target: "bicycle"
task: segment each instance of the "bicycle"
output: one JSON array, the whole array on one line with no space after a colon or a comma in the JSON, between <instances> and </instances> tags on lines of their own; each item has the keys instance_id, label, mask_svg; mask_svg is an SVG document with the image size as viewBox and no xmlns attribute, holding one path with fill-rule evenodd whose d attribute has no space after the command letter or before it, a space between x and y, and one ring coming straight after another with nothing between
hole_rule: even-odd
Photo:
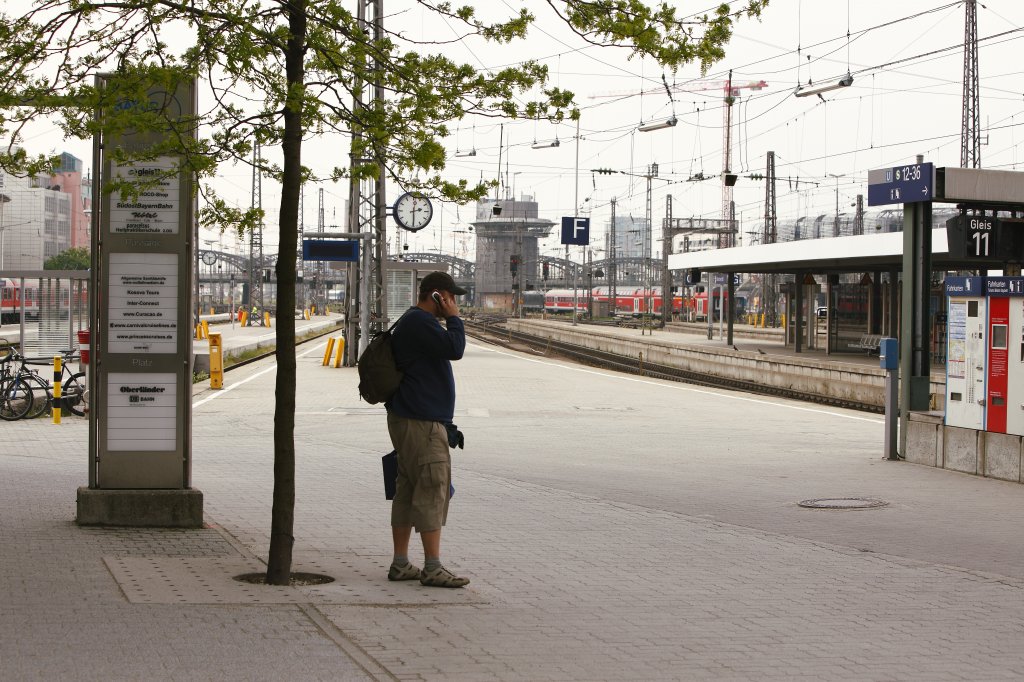
<instances>
[{"instance_id":1,"label":"bicycle","mask_svg":"<svg viewBox=\"0 0 1024 682\"><path fill-rule=\"evenodd\" d=\"M51 403L52 397L49 383L28 366L29 361L12 347L6 356L0 360L0 419L11 421L24 418L34 418L43 414ZM42 395L37 397L37 389ZM16 362L20 364L15 368Z\"/></svg>"},{"instance_id":2,"label":"bicycle","mask_svg":"<svg viewBox=\"0 0 1024 682\"><path fill-rule=\"evenodd\" d=\"M75 351L73 349L60 351L62 358L62 383L61 394L62 406L77 416L83 416L87 413L89 395L87 381L85 372L76 372L71 369L71 362L78 358Z\"/></svg>"},{"instance_id":3,"label":"bicycle","mask_svg":"<svg viewBox=\"0 0 1024 682\"><path fill-rule=\"evenodd\" d=\"M33 394L32 390L26 381L12 372L10 366L14 360L10 352L8 355L0 359L0 419L11 421L23 418L32 406Z\"/></svg>"}]
</instances>

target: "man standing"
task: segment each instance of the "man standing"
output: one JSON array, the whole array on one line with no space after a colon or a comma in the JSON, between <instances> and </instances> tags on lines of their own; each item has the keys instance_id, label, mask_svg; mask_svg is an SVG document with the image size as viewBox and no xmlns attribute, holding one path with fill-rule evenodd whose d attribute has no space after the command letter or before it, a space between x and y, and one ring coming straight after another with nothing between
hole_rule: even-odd
<instances>
[{"instance_id":1,"label":"man standing","mask_svg":"<svg viewBox=\"0 0 1024 682\"><path fill-rule=\"evenodd\" d=\"M464 328L455 298L466 293L446 272L432 272L420 282L418 304L406 312L392 332L392 346L396 364L404 375L397 392L385 403L390 437L398 456L398 474L391 519L394 548L394 558L388 574L389 581L419 579L422 585L442 587L464 587L469 579L454 575L442 565L440 554L441 530L445 524L449 505L451 476L448 428L454 418L455 386L451 362L462 358L466 344ZM421 535L426 564L422 571L408 561L408 549L413 526ZM438 322L439 317L446 321L445 328Z\"/></svg>"}]
</instances>

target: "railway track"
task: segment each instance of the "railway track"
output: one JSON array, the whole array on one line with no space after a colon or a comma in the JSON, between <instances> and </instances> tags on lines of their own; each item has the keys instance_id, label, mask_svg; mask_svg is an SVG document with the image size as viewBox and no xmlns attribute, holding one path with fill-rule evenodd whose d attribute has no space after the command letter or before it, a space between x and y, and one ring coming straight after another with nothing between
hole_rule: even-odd
<instances>
[{"instance_id":1,"label":"railway track","mask_svg":"<svg viewBox=\"0 0 1024 682\"><path fill-rule=\"evenodd\" d=\"M789 389L766 386L751 382L723 378L645 361L641 358L633 358L596 350L510 330L504 326L504 319L496 316L465 321L467 335L480 341L509 349L543 356L569 359L588 366L613 370L635 375L681 382L701 386L727 389L786 398L807 402L874 413L882 413L883 409L874 405Z\"/></svg>"},{"instance_id":2,"label":"railway track","mask_svg":"<svg viewBox=\"0 0 1024 682\"><path fill-rule=\"evenodd\" d=\"M467 335L479 341L508 349L545 357L552 357L571 360L587 366L612 370L634 375L673 381L706 387L727 389L786 398L800 401L873 413L882 413L883 409L874 405L788 389L775 388L741 380L733 380L645 361L641 359L608 353L511 330L504 326L505 316L479 316L471 320L464 320ZM272 355L276 352L269 349L265 352L224 369L234 369ZM324 333L296 343L298 345L319 339L337 331L330 330Z\"/></svg>"}]
</instances>

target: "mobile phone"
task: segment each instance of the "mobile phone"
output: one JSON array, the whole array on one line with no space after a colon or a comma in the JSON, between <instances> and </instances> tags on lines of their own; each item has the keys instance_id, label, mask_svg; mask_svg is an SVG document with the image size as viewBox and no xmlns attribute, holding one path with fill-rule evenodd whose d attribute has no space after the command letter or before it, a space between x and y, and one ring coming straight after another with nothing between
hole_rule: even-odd
<instances>
[{"instance_id":1,"label":"mobile phone","mask_svg":"<svg viewBox=\"0 0 1024 682\"><path fill-rule=\"evenodd\" d=\"M431 297L439 306L442 305L442 300L440 294L436 291L431 293Z\"/></svg>"}]
</instances>

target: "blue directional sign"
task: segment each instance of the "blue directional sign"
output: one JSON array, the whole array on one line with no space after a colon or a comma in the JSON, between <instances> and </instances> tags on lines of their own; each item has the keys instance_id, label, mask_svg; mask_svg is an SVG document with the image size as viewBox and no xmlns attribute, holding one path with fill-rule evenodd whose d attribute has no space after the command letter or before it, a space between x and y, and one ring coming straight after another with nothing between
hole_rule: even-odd
<instances>
[{"instance_id":1,"label":"blue directional sign","mask_svg":"<svg viewBox=\"0 0 1024 682\"><path fill-rule=\"evenodd\" d=\"M932 163L922 163L869 171L868 176L868 205L873 206L922 202L931 201L934 197L934 167Z\"/></svg>"},{"instance_id":2,"label":"blue directional sign","mask_svg":"<svg viewBox=\"0 0 1024 682\"><path fill-rule=\"evenodd\" d=\"M359 242L353 240L304 239L302 246L303 261L322 261L359 262Z\"/></svg>"},{"instance_id":3,"label":"blue directional sign","mask_svg":"<svg viewBox=\"0 0 1024 682\"><path fill-rule=\"evenodd\" d=\"M561 222L561 244L566 245L589 245L590 219L581 217L562 217Z\"/></svg>"}]
</instances>

